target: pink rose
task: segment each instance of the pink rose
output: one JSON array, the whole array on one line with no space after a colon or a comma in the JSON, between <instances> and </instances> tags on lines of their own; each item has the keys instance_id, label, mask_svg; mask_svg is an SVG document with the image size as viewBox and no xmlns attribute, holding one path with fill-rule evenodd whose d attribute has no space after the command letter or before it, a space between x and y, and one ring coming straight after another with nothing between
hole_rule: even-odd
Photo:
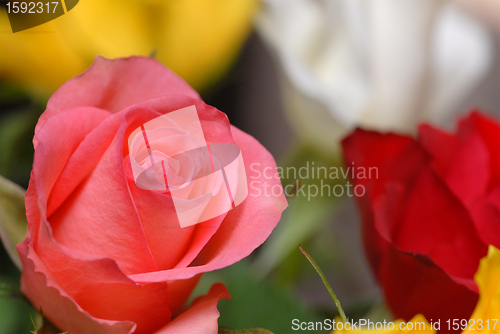
<instances>
[{"instance_id":1,"label":"pink rose","mask_svg":"<svg viewBox=\"0 0 500 334\"><path fill-rule=\"evenodd\" d=\"M249 193L247 183L264 177L263 169L276 168L273 158L255 139L229 124L225 114L203 103L197 93L178 77L152 58L134 58L114 60L98 58L87 71L64 84L51 98L35 129L34 143L35 151L33 170L25 200L30 235L17 247L23 263L21 289L38 309L59 328L72 334L109 333L217 333L217 300L230 297L223 284L215 284L207 295L197 299L187 309L184 304L203 273L228 266L247 256L267 238L277 223L287 204L284 196L275 196L262 190ZM253 187L280 186L277 178L253 183Z\"/></svg>"}]
</instances>

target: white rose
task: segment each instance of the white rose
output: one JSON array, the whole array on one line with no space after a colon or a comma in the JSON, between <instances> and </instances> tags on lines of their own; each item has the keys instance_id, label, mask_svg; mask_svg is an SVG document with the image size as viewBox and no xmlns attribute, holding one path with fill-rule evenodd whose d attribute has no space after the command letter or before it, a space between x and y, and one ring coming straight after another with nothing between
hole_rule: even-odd
<instances>
[{"instance_id":1,"label":"white rose","mask_svg":"<svg viewBox=\"0 0 500 334\"><path fill-rule=\"evenodd\" d=\"M355 127L360 126L385 131L413 132L417 123L425 120L436 123L442 122L455 110L462 100L479 82L491 65L493 52L491 39L486 29L448 2L436 0L266 0L261 14L257 19L258 30L271 47L280 62L283 99L291 123L301 138L316 145L321 149L335 150L341 137Z\"/></svg>"}]
</instances>

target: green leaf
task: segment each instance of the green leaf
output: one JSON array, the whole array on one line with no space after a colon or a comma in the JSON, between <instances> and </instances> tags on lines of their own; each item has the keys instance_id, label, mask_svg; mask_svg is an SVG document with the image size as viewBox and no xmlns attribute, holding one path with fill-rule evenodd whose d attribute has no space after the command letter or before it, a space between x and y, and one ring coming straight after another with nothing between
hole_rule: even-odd
<instances>
[{"instance_id":1,"label":"green leaf","mask_svg":"<svg viewBox=\"0 0 500 334\"><path fill-rule=\"evenodd\" d=\"M258 257L254 264L255 269L262 277L266 276L279 264L301 243L313 236L321 229L328 218L332 216L339 206L339 200L332 199L318 198L312 201L308 201L306 197L298 197L289 200L289 206L275 230L266 243L263 245Z\"/></svg>"},{"instance_id":2,"label":"green leaf","mask_svg":"<svg viewBox=\"0 0 500 334\"><path fill-rule=\"evenodd\" d=\"M15 299L11 298L0 298L0 334L24 333L28 334L33 328L32 324L31 324L29 315L36 312L32 307L25 302L20 299L16 298Z\"/></svg>"},{"instance_id":3,"label":"green leaf","mask_svg":"<svg viewBox=\"0 0 500 334\"><path fill-rule=\"evenodd\" d=\"M20 290L19 291L19 287L11 285L6 283L1 283L0 281L0 298L14 298L23 299L24 297Z\"/></svg>"},{"instance_id":4,"label":"green leaf","mask_svg":"<svg viewBox=\"0 0 500 334\"><path fill-rule=\"evenodd\" d=\"M322 317L305 307L305 303L296 297L291 290L266 280L264 281L257 278L248 261L243 260L227 268L218 271L205 274L193 295L198 295L206 292L213 283L220 282L225 284L231 296L231 300L221 300L217 307L220 313L219 324L221 328L239 329L244 328L265 328L272 333L291 333L292 319L299 319L305 321L323 321ZM270 333L268 332L255 332L259 333Z\"/></svg>"},{"instance_id":5,"label":"green leaf","mask_svg":"<svg viewBox=\"0 0 500 334\"><path fill-rule=\"evenodd\" d=\"M266 329L260 328L250 328L252 329L237 330L223 329L219 329L218 333L221 334L273 334L272 332Z\"/></svg>"},{"instance_id":6,"label":"green leaf","mask_svg":"<svg viewBox=\"0 0 500 334\"><path fill-rule=\"evenodd\" d=\"M290 189L292 184L296 192L293 196L288 197L289 207L285 211L280 222L266 242L261 248L257 259L254 264L254 268L262 278L266 276L296 250L299 244L303 243L318 233L338 209L343 201L343 197L329 196L325 193L322 197L320 191L315 197L313 192L308 189L319 190L323 186L332 188L338 184L342 185L346 180L320 177L312 177L312 168L316 171L318 167L325 167L328 171L330 167L340 168L341 164L339 158L326 157L307 147L299 146L284 163L280 165L282 169L282 184ZM301 167L310 170L306 178L301 178L300 171Z\"/></svg>"},{"instance_id":7,"label":"green leaf","mask_svg":"<svg viewBox=\"0 0 500 334\"><path fill-rule=\"evenodd\" d=\"M40 313L36 313L36 321L34 321L32 316L30 315L31 317L31 321L35 330L30 332L33 334L66 334L69 332L63 332L63 333L54 325Z\"/></svg>"},{"instance_id":8,"label":"green leaf","mask_svg":"<svg viewBox=\"0 0 500 334\"><path fill-rule=\"evenodd\" d=\"M27 97L25 92L21 87L14 84L8 84L4 82L3 82L1 83L0 84L0 103L5 104L15 102L21 102L26 101Z\"/></svg>"},{"instance_id":9,"label":"green leaf","mask_svg":"<svg viewBox=\"0 0 500 334\"><path fill-rule=\"evenodd\" d=\"M0 174L9 179L19 184L27 185L33 161L33 146L32 141L34 128L40 113L36 106L28 105L13 109L11 113L4 115L0 118Z\"/></svg>"},{"instance_id":10,"label":"green leaf","mask_svg":"<svg viewBox=\"0 0 500 334\"><path fill-rule=\"evenodd\" d=\"M6 250L13 261L19 269L22 269L22 264L16 249L16 245L24 239L27 229L27 223L24 200L25 191L20 187L14 183L0 176L0 238Z\"/></svg>"}]
</instances>

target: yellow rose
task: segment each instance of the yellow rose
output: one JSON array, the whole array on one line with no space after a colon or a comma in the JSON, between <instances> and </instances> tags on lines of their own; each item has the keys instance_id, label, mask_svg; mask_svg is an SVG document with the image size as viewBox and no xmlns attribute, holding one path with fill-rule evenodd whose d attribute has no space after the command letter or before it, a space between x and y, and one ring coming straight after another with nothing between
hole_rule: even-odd
<instances>
[{"instance_id":1,"label":"yellow rose","mask_svg":"<svg viewBox=\"0 0 500 334\"><path fill-rule=\"evenodd\" d=\"M52 21L24 31L12 34L5 7L0 7L0 78L20 85L39 95L47 96L57 89L62 83L86 69L97 55L113 58L135 55L150 55L154 53L156 58L181 76L197 89L201 90L219 78L230 65L251 29L253 15L257 6L257 0L119 0L80 0L78 5L64 15Z\"/></svg>"}]
</instances>

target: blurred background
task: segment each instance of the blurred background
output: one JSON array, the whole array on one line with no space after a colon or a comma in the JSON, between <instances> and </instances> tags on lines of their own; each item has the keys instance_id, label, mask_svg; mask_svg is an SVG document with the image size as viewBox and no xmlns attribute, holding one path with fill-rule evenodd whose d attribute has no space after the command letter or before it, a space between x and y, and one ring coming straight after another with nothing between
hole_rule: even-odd
<instances>
[{"instance_id":1,"label":"blurred background","mask_svg":"<svg viewBox=\"0 0 500 334\"><path fill-rule=\"evenodd\" d=\"M376 0L280 0L257 1L249 0L109 1L81 0L74 9L58 19L15 34L10 29L5 7L0 7L0 174L25 188L28 184L33 154L31 141L35 124L51 94L64 82L89 66L95 56L118 57L137 54L155 57L171 68L197 89L207 103L226 113L233 124L258 139L273 155L280 166L303 166L314 161L317 166L341 166L338 141L356 126L413 134L418 123L426 121L452 129L456 119L475 108L500 118L500 7L495 0L468 1L408 0L404 1ZM264 327L276 333L288 333L293 318L313 321L336 316L335 306L319 278L298 248L299 243L316 259L350 317L390 318L364 259L359 233L359 219L353 197L307 198L292 196L282 220L267 242L250 257L233 266L204 276L194 295L205 293L213 281L224 281L233 298L219 303L220 325L232 328ZM29 306L19 298L3 298L0 292L0 334L27 333L32 329ZM0 253L0 282L18 286L20 273L3 248ZM284 179L285 184L297 181Z\"/></svg>"}]
</instances>

